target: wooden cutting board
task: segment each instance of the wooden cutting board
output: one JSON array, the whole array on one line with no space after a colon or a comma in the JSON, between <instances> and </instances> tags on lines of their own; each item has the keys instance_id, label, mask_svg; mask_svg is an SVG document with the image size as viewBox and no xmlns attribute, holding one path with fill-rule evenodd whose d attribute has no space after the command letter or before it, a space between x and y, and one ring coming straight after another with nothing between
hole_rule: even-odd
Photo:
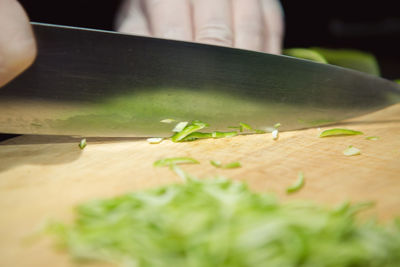
<instances>
[{"instance_id":1,"label":"wooden cutting board","mask_svg":"<svg viewBox=\"0 0 400 267\"><path fill-rule=\"evenodd\" d=\"M88 145L83 151L78 148L79 139L67 137L39 136L23 136L0 143L0 266L75 266L66 253L60 252L54 249L51 240L44 238L31 242L31 237L48 219L69 220L73 218L72 207L88 199L109 197L137 190L180 181L178 178L166 168L156 168L152 166L154 161L166 157L188 156L198 159L202 164L182 166L186 171L199 177L213 176L217 174L245 181L256 191L274 192L282 199L304 199L331 205L348 200L356 202L365 201L376 201L376 207L369 212L384 220L400 215L400 104L335 126L363 131L365 134L361 136L318 138L320 131L331 127L317 128L298 131L281 133L279 140L273 141L270 134L241 136L215 140L204 140L187 143L174 143L166 141L156 145L148 144L145 139L88 139ZM295 181L299 171L303 171L306 178L306 185L300 192L287 197L284 189ZM208 161L212 159L226 162L241 161L243 168L230 170L215 169ZM345 157L342 152L349 144L361 149L361 156ZM366 140L365 136L380 136L379 141Z\"/></svg>"}]
</instances>

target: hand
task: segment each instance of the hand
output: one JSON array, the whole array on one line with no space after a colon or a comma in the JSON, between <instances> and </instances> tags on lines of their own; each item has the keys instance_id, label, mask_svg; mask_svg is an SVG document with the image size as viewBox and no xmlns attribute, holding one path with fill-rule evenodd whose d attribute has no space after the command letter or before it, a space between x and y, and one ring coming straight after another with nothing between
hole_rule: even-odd
<instances>
[{"instance_id":1,"label":"hand","mask_svg":"<svg viewBox=\"0 0 400 267\"><path fill-rule=\"evenodd\" d=\"M14 78L32 64L37 52L34 38L30 24L26 14L20 4L15 0L0 0L0 87L4 85Z\"/></svg>"},{"instance_id":2,"label":"hand","mask_svg":"<svg viewBox=\"0 0 400 267\"><path fill-rule=\"evenodd\" d=\"M226 46L272 53L280 54L283 32L283 13L278 0L162 0L125 0L117 17L117 30L125 33L163 38L198 42Z\"/></svg>"}]
</instances>

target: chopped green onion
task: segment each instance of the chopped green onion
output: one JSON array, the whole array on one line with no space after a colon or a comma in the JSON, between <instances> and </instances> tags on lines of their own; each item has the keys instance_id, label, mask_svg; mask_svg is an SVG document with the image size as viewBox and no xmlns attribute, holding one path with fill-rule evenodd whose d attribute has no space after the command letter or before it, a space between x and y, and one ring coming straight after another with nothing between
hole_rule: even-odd
<instances>
[{"instance_id":1,"label":"chopped green onion","mask_svg":"<svg viewBox=\"0 0 400 267\"><path fill-rule=\"evenodd\" d=\"M281 125L281 123L277 123L272 127L276 129L280 127Z\"/></svg>"},{"instance_id":2,"label":"chopped green onion","mask_svg":"<svg viewBox=\"0 0 400 267\"><path fill-rule=\"evenodd\" d=\"M168 118L169 119L164 119L159 122L163 123L167 123L168 124L176 121L176 120Z\"/></svg>"},{"instance_id":3,"label":"chopped green onion","mask_svg":"<svg viewBox=\"0 0 400 267\"><path fill-rule=\"evenodd\" d=\"M194 121L185 127L180 131L174 134L171 138L172 141L174 142L178 142L185 138L187 136L194 132L195 132L209 126L207 123L204 123L200 121Z\"/></svg>"},{"instance_id":4,"label":"chopped green onion","mask_svg":"<svg viewBox=\"0 0 400 267\"><path fill-rule=\"evenodd\" d=\"M361 153L361 151L360 150L356 148L351 145L350 146L346 148L343 152L343 154L347 156L351 156L360 155Z\"/></svg>"},{"instance_id":5,"label":"chopped green onion","mask_svg":"<svg viewBox=\"0 0 400 267\"><path fill-rule=\"evenodd\" d=\"M251 126L245 123L240 122L239 124L240 126L240 132L244 132L242 131L247 130L252 131L253 129Z\"/></svg>"},{"instance_id":6,"label":"chopped green onion","mask_svg":"<svg viewBox=\"0 0 400 267\"><path fill-rule=\"evenodd\" d=\"M70 223L53 221L46 226L46 232L74 258L90 263L112 263L118 266L157 267L204 267L217 266L221 267L280 266L289 267L300 266L343 267L347 266L380 267L392 267L399 266L400 236L400 222L393 219L381 224L378 220L357 216L366 206L346 203L338 208L330 208L325 205L295 200L279 202L273 194L253 192L248 185L242 182L219 177L208 179L191 179L175 165L173 170L186 181L141 191L132 192L111 198L86 201L74 209L74 220Z\"/></svg>"},{"instance_id":7,"label":"chopped green onion","mask_svg":"<svg viewBox=\"0 0 400 267\"><path fill-rule=\"evenodd\" d=\"M326 130L320 133L319 137L323 137L338 136L342 136L357 135L361 135L364 133L360 131L351 130L349 129L335 128L333 129Z\"/></svg>"},{"instance_id":8,"label":"chopped green onion","mask_svg":"<svg viewBox=\"0 0 400 267\"><path fill-rule=\"evenodd\" d=\"M185 182L188 181L188 180L190 177L187 173L178 166L175 164L171 164L173 165L170 165L171 170L179 177Z\"/></svg>"},{"instance_id":9,"label":"chopped green onion","mask_svg":"<svg viewBox=\"0 0 400 267\"><path fill-rule=\"evenodd\" d=\"M272 132L272 136L273 140L277 140L279 137L279 131L276 129L275 128Z\"/></svg>"},{"instance_id":10,"label":"chopped green onion","mask_svg":"<svg viewBox=\"0 0 400 267\"><path fill-rule=\"evenodd\" d=\"M81 139L81 140L78 146L79 146L80 149L84 149L87 145L85 137L84 139Z\"/></svg>"},{"instance_id":11,"label":"chopped green onion","mask_svg":"<svg viewBox=\"0 0 400 267\"><path fill-rule=\"evenodd\" d=\"M147 141L148 142L151 144L158 144L162 142L163 140L163 138L148 138Z\"/></svg>"},{"instance_id":12,"label":"chopped green onion","mask_svg":"<svg viewBox=\"0 0 400 267\"><path fill-rule=\"evenodd\" d=\"M173 158L166 158L159 160L157 160L154 164L155 167L159 167L175 165L180 164L198 164L200 163L196 160L192 158L188 157L177 157Z\"/></svg>"},{"instance_id":13,"label":"chopped green onion","mask_svg":"<svg viewBox=\"0 0 400 267\"><path fill-rule=\"evenodd\" d=\"M212 160L211 159L210 164L217 168L230 169L234 168L238 168L241 167L241 163L239 162L233 162L223 165L222 164L220 161L216 161Z\"/></svg>"},{"instance_id":14,"label":"chopped green onion","mask_svg":"<svg viewBox=\"0 0 400 267\"><path fill-rule=\"evenodd\" d=\"M227 164L226 164L222 166L222 168L227 169L237 168L241 167L241 163L239 162L232 162Z\"/></svg>"},{"instance_id":15,"label":"chopped green onion","mask_svg":"<svg viewBox=\"0 0 400 267\"><path fill-rule=\"evenodd\" d=\"M217 161L211 160L210 163L212 165L215 167L220 168L222 167L222 165L220 161Z\"/></svg>"},{"instance_id":16,"label":"chopped green onion","mask_svg":"<svg viewBox=\"0 0 400 267\"><path fill-rule=\"evenodd\" d=\"M181 132L188 124L188 122L180 122L177 124L176 125L172 131L175 132Z\"/></svg>"},{"instance_id":17,"label":"chopped green onion","mask_svg":"<svg viewBox=\"0 0 400 267\"><path fill-rule=\"evenodd\" d=\"M369 136L364 139L369 140L374 140L374 141L379 139L379 137L377 136Z\"/></svg>"},{"instance_id":18,"label":"chopped green onion","mask_svg":"<svg viewBox=\"0 0 400 267\"><path fill-rule=\"evenodd\" d=\"M212 134L210 133L194 132L181 139L180 141L193 141L199 139L203 139L212 138Z\"/></svg>"},{"instance_id":19,"label":"chopped green onion","mask_svg":"<svg viewBox=\"0 0 400 267\"><path fill-rule=\"evenodd\" d=\"M215 131L211 133L213 139L214 138L223 138L236 136L238 133L236 131L228 132L221 132Z\"/></svg>"},{"instance_id":20,"label":"chopped green onion","mask_svg":"<svg viewBox=\"0 0 400 267\"><path fill-rule=\"evenodd\" d=\"M299 172L298 174L298 178L295 183L287 188L286 191L289 194L296 192L301 189L304 185L305 184L305 180L303 172Z\"/></svg>"}]
</instances>

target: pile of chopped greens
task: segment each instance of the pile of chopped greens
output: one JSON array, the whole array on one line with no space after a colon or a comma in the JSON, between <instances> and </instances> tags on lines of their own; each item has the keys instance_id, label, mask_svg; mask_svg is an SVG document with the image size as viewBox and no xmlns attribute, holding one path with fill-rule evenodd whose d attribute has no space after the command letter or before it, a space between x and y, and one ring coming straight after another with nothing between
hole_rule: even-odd
<instances>
[{"instance_id":1,"label":"pile of chopped greens","mask_svg":"<svg viewBox=\"0 0 400 267\"><path fill-rule=\"evenodd\" d=\"M76 221L71 225L60 223L52 223L48 229L75 258L107 261L123 266L179 267L238 266L308 266L388 267L400 266L400 225L398 221L384 227L373 221L361 221L355 216L362 206L344 204L334 210L315 205L301 202L279 203L272 195L252 193L243 183L221 178L199 180L191 177L186 183L170 185L142 192L136 192L109 199L90 201L76 208Z\"/></svg>"}]
</instances>

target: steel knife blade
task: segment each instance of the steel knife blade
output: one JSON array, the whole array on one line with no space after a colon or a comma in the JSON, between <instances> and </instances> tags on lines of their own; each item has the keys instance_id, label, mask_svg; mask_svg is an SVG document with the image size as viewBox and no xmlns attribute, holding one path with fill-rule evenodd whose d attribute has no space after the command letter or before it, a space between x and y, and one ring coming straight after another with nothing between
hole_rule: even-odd
<instances>
[{"instance_id":1,"label":"steel knife blade","mask_svg":"<svg viewBox=\"0 0 400 267\"><path fill-rule=\"evenodd\" d=\"M400 85L387 80L352 70L290 57L209 45L129 35L119 33L38 23L32 23L38 44L38 57L32 66L16 79L0 89L0 132L5 133L121 137L169 136L174 125L159 122L164 119L179 121L201 120L210 124L212 129L225 130L243 121L260 130L280 122L284 131L331 123L377 110L400 101Z\"/></svg>"}]
</instances>

